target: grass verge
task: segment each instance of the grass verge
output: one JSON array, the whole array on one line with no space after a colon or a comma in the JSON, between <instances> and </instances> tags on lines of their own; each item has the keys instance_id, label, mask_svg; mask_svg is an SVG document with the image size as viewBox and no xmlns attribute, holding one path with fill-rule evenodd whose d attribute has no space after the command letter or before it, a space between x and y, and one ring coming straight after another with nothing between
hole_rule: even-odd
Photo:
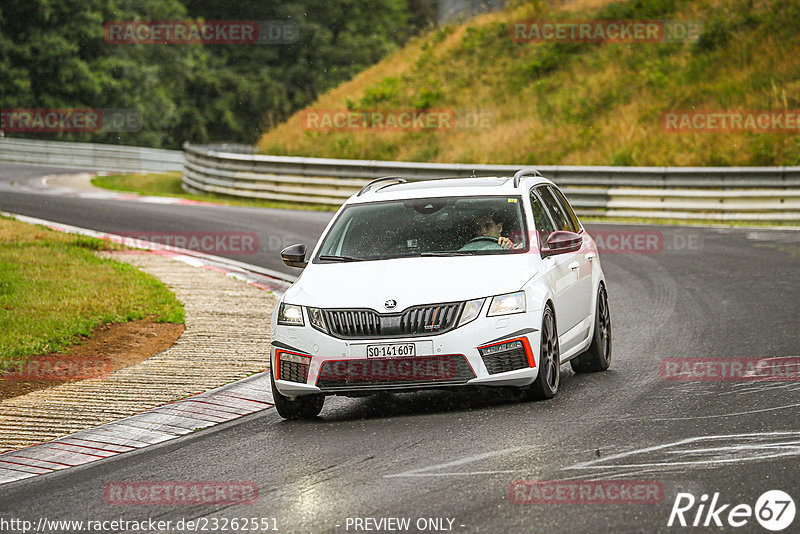
<instances>
[{"instance_id":1,"label":"grass verge","mask_svg":"<svg viewBox=\"0 0 800 534\"><path fill-rule=\"evenodd\" d=\"M11 365L26 360L29 356L54 351L62 351L77 341L79 337L89 335L94 327L105 323L122 322L151 317L158 322L183 323L185 319L183 306L171 291L154 277L126 264L98 257L94 252L111 248L111 244L98 239L58 232L0 216L0 366Z\"/></svg>"},{"instance_id":2,"label":"grass verge","mask_svg":"<svg viewBox=\"0 0 800 534\"><path fill-rule=\"evenodd\" d=\"M271 208L276 209L298 209L328 211L335 211L335 207L324 206L313 204L298 204L285 202L256 199L242 199L228 196L207 194L202 195L187 193L181 187L181 172L169 172L167 173L139 174L120 174L94 177L91 182L94 186L117 191L135 193L145 195L175 197L198 201L217 203L234 206Z\"/></svg>"},{"instance_id":3,"label":"grass verge","mask_svg":"<svg viewBox=\"0 0 800 534\"><path fill-rule=\"evenodd\" d=\"M795 127L770 131L666 131L662 116L667 111L797 111L800 103L800 4L795 0L705 0L697 3L684 0L577 0L565 3L548 0L522 0L509 3L504 11L482 15L466 22L433 29L351 80L323 94L314 103L263 135L258 144L261 153L277 155L432 162L639 166L763 166L800 164L800 135ZM701 30L697 39L633 43L513 42L510 32L518 21L625 20L672 20ZM488 119L472 124L466 121L460 127L389 131L365 128L357 131L308 127L305 110L451 110Z\"/></svg>"}]
</instances>

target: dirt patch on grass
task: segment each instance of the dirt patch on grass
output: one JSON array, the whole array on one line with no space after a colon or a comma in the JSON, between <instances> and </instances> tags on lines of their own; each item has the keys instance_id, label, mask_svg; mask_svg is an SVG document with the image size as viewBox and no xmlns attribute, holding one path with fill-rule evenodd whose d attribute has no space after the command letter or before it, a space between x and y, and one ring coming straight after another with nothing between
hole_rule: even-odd
<instances>
[{"instance_id":1,"label":"dirt patch on grass","mask_svg":"<svg viewBox=\"0 0 800 534\"><path fill-rule=\"evenodd\" d=\"M64 353L55 352L33 356L23 364L19 366L0 369L0 400L14 397L67 382L101 376L144 360L172 346L184 330L184 324L163 323L155 322L151 318L123 323L112 323L99 326L93 330L91 336L83 337L80 343L72 346Z\"/></svg>"}]
</instances>

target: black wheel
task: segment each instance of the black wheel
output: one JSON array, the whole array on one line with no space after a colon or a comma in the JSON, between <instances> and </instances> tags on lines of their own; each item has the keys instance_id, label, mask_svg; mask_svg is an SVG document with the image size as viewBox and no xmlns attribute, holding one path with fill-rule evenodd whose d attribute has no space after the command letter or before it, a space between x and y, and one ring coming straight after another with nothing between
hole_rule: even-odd
<instances>
[{"instance_id":1,"label":"black wheel","mask_svg":"<svg viewBox=\"0 0 800 534\"><path fill-rule=\"evenodd\" d=\"M605 287L601 285L598 294L594 330L591 343L587 350L570 362L573 370L577 373L583 373L603 371L609 368L612 350L611 331L611 320Z\"/></svg>"},{"instance_id":2,"label":"black wheel","mask_svg":"<svg viewBox=\"0 0 800 534\"><path fill-rule=\"evenodd\" d=\"M275 406L280 416L286 419L310 419L316 417L321 411L325 400L324 395L310 395L302 396L292 399L281 394L277 389L272 372L270 372L272 390Z\"/></svg>"},{"instance_id":3,"label":"black wheel","mask_svg":"<svg viewBox=\"0 0 800 534\"><path fill-rule=\"evenodd\" d=\"M545 310L542 321L539 366L537 378L528 388L526 394L527 399L536 400L549 399L554 397L558 390L560 379L560 354L555 319L552 309L548 306Z\"/></svg>"}]
</instances>

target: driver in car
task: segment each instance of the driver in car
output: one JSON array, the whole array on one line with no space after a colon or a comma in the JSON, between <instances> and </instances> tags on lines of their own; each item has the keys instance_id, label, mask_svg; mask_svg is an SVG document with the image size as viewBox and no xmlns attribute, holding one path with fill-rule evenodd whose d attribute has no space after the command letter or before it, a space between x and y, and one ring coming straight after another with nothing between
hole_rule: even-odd
<instances>
[{"instance_id":1,"label":"driver in car","mask_svg":"<svg viewBox=\"0 0 800 534\"><path fill-rule=\"evenodd\" d=\"M513 242L508 238L502 236L503 224L495 212L488 212L477 216L474 221L475 235L461 250L472 250L493 239L501 247L505 249L510 249L514 248Z\"/></svg>"}]
</instances>

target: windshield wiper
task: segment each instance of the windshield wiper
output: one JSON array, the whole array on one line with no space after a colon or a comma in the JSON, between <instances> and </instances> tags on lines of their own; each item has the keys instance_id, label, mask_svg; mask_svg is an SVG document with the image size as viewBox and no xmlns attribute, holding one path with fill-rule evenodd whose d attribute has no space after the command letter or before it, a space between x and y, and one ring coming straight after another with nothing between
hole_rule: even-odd
<instances>
[{"instance_id":1,"label":"windshield wiper","mask_svg":"<svg viewBox=\"0 0 800 534\"><path fill-rule=\"evenodd\" d=\"M329 255L321 255L317 258L321 260L336 261L344 261L348 262L357 261L363 261L363 259L349 256Z\"/></svg>"},{"instance_id":2,"label":"windshield wiper","mask_svg":"<svg viewBox=\"0 0 800 534\"><path fill-rule=\"evenodd\" d=\"M448 252L421 252L418 256L427 257L442 257L462 255L473 255L473 251L452 251Z\"/></svg>"}]
</instances>

